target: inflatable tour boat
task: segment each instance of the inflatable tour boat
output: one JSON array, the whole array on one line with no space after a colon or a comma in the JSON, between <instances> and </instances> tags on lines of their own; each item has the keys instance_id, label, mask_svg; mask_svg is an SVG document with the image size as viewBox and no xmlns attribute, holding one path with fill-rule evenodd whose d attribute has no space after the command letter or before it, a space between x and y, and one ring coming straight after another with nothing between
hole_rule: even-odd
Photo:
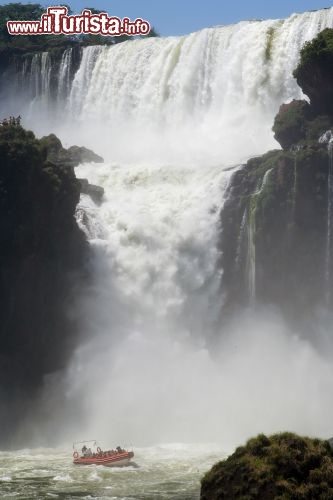
<instances>
[{"instance_id":1,"label":"inflatable tour boat","mask_svg":"<svg viewBox=\"0 0 333 500\"><path fill-rule=\"evenodd\" d=\"M126 451L119 446L114 450L103 451L98 445L96 441L85 441L81 442L73 443L73 463L76 465L101 465L109 467L121 467L129 465L131 460L134 456L133 451Z\"/></svg>"}]
</instances>

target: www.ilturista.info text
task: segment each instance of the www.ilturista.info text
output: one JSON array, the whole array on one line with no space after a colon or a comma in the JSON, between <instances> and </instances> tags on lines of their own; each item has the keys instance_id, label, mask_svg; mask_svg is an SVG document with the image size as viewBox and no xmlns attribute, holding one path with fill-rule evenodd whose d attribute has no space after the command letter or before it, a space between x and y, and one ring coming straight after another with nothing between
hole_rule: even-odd
<instances>
[{"instance_id":1,"label":"www.ilturista.info text","mask_svg":"<svg viewBox=\"0 0 333 500\"><path fill-rule=\"evenodd\" d=\"M8 34L16 35L64 34L66 35L85 34L89 34L111 36L130 35L128 36L147 35L150 31L150 23L140 18L132 22L127 18L121 19L117 17L109 17L107 13L94 14L88 9L83 10L81 15L74 15L68 16L68 10L66 6L48 7L47 12L42 15L40 21L7 21Z\"/></svg>"}]
</instances>

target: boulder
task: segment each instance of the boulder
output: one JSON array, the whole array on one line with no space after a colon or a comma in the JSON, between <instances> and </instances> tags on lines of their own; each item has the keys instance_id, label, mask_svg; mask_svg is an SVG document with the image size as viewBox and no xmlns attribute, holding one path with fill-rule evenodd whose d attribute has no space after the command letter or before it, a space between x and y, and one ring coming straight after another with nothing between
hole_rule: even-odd
<instances>
[{"instance_id":1,"label":"boulder","mask_svg":"<svg viewBox=\"0 0 333 500\"><path fill-rule=\"evenodd\" d=\"M84 147L73 146L68 149L64 148L59 138L57 138L53 133L40 139L40 146L44 157L50 164L66 166L73 168L84 162L100 163L104 162L103 158L92 151Z\"/></svg>"},{"instance_id":2,"label":"boulder","mask_svg":"<svg viewBox=\"0 0 333 500\"><path fill-rule=\"evenodd\" d=\"M73 161L77 162L78 164L81 163L87 162L88 163L103 163L104 159L100 156L95 153L91 150L84 147L72 146L67 150L71 157Z\"/></svg>"},{"instance_id":3,"label":"boulder","mask_svg":"<svg viewBox=\"0 0 333 500\"><path fill-rule=\"evenodd\" d=\"M307 125L307 121L310 117L311 111L310 106L305 100L294 100L289 103L281 105L278 113L275 118L273 129L275 138L280 144L284 150L288 150L294 145L298 143L306 137Z\"/></svg>"},{"instance_id":4,"label":"boulder","mask_svg":"<svg viewBox=\"0 0 333 500\"><path fill-rule=\"evenodd\" d=\"M333 498L333 452L328 441L303 437L290 433L275 434L269 437L262 435L248 441L246 445L238 448L230 457L216 464L202 479L200 500L243 500L306 499Z\"/></svg>"}]
</instances>

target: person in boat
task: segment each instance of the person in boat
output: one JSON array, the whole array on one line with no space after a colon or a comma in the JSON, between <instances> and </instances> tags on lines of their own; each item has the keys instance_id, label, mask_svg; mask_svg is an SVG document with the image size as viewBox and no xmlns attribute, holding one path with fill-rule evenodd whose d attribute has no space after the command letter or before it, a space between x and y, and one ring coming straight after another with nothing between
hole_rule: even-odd
<instances>
[{"instance_id":1,"label":"person in boat","mask_svg":"<svg viewBox=\"0 0 333 500\"><path fill-rule=\"evenodd\" d=\"M117 453L123 453L123 451L121 447L119 446L117 446L116 449Z\"/></svg>"},{"instance_id":2,"label":"person in boat","mask_svg":"<svg viewBox=\"0 0 333 500\"><path fill-rule=\"evenodd\" d=\"M84 445L82 448L82 455L85 456L87 455L87 451L88 451L87 447Z\"/></svg>"}]
</instances>

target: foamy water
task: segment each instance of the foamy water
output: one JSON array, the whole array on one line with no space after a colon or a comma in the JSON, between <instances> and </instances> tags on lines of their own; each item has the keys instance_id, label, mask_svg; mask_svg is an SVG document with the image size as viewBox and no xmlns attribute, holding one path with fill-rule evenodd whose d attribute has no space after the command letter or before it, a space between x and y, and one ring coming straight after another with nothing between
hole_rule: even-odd
<instances>
[{"instance_id":1,"label":"foamy water","mask_svg":"<svg viewBox=\"0 0 333 500\"><path fill-rule=\"evenodd\" d=\"M71 448L65 449L51 449L23 450L7 453L0 453L0 498L5 499L13 498L17 499L38 498L80 499L147 500L169 499L180 500L194 500L199 497L201 477L211 466L215 462L223 457L223 452L213 445L189 445L171 444L155 447L134 449L135 455L133 465L125 468L108 468L101 466L76 466L72 464Z\"/></svg>"}]
</instances>

